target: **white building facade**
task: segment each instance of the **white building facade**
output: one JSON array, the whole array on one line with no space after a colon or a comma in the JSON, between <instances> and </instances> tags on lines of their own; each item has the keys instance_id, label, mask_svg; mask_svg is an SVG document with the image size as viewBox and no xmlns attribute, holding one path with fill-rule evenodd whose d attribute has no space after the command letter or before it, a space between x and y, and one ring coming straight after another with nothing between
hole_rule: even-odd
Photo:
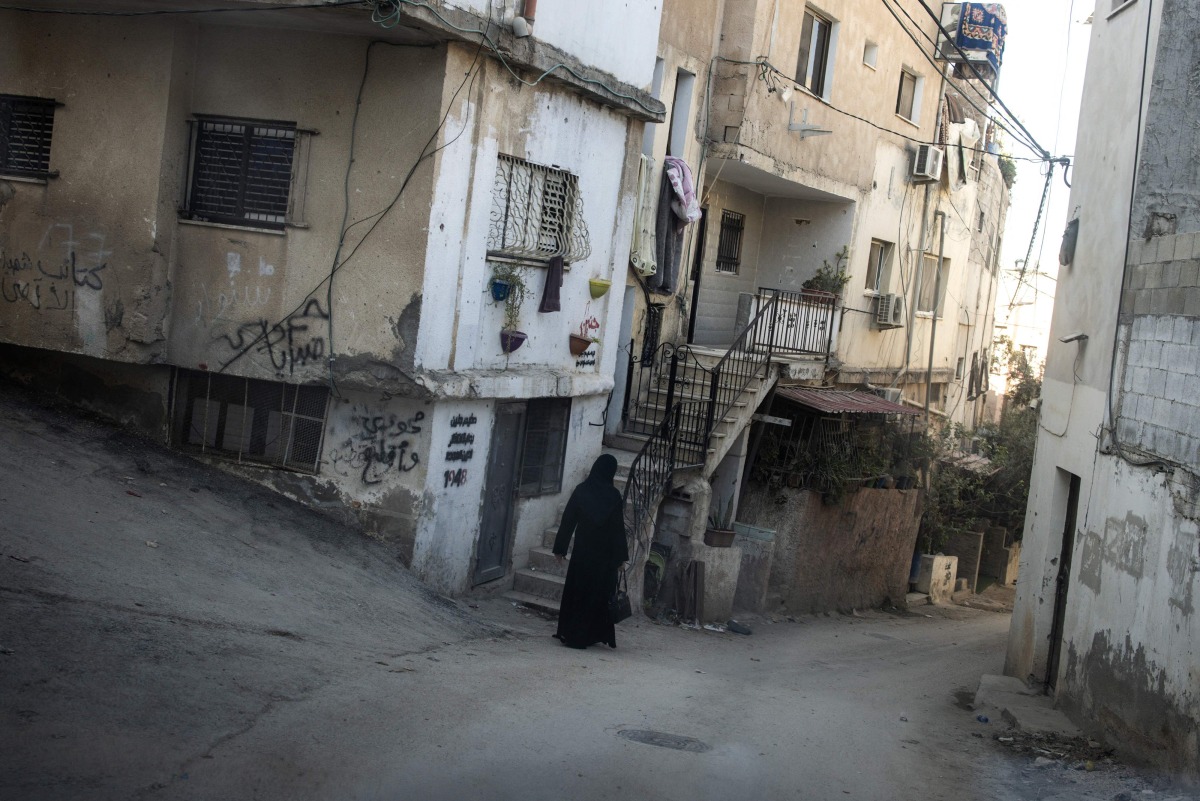
<instances>
[{"instance_id":1,"label":"white building facade","mask_svg":"<svg viewBox=\"0 0 1200 801\"><path fill-rule=\"evenodd\" d=\"M1194 605L1200 593L1200 438L1200 200L1195 120L1200 111L1193 83L1200 19L1194 4L1181 0L1097 3L1081 112L1070 208L1076 210L1063 251L1069 263L1059 271L1017 596L1006 664L1007 673L1050 688L1059 704L1093 732L1143 758L1194 777L1200 769L1200 680L1197 673L1200 620Z\"/></svg>"}]
</instances>

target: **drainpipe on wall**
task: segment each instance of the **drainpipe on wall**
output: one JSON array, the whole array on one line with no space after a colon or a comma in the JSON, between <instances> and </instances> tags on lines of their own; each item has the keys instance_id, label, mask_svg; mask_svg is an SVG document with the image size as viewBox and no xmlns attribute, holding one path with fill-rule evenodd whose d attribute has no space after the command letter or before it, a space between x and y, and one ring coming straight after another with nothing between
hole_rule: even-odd
<instances>
[{"instance_id":1,"label":"drainpipe on wall","mask_svg":"<svg viewBox=\"0 0 1200 801\"><path fill-rule=\"evenodd\" d=\"M938 314L940 309L941 285L942 276L941 269L944 258L944 253L946 222L946 213L938 209L934 214L935 219L941 217L940 238L938 260L935 267L934 306L931 318L931 327L927 375L925 384L924 417L926 428L928 428L930 401L930 394Z\"/></svg>"},{"instance_id":2,"label":"drainpipe on wall","mask_svg":"<svg viewBox=\"0 0 1200 801\"><path fill-rule=\"evenodd\" d=\"M512 25L514 35L518 38L523 38L531 36L536 14L537 0L525 0L521 15L514 17Z\"/></svg>"}]
</instances>

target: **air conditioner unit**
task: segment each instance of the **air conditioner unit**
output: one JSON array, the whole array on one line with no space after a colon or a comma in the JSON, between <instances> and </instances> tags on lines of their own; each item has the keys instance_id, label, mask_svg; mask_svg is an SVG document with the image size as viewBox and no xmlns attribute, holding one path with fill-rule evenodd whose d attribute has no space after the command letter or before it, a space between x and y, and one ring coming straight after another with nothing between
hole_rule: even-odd
<instances>
[{"instance_id":1,"label":"air conditioner unit","mask_svg":"<svg viewBox=\"0 0 1200 801\"><path fill-rule=\"evenodd\" d=\"M906 309L905 299L902 295L892 294L885 294L878 297L875 319L878 328L890 328L903 327L905 323Z\"/></svg>"},{"instance_id":2,"label":"air conditioner unit","mask_svg":"<svg viewBox=\"0 0 1200 801\"><path fill-rule=\"evenodd\" d=\"M914 155L912 164L911 177L914 182L938 181L941 176L944 154L939 148L929 145L919 145Z\"/></svg>"},{"instance_id":3,"label":"air conditioner unit","mask_svg":"<svg viewBox=\"0 0 1200 801\"><path fill-rule=\"evenodd\" d=\"M902 403L903 389L898 388L873 387L871 390L872 393L893 403Z\"/></svg>"}]
</instances>

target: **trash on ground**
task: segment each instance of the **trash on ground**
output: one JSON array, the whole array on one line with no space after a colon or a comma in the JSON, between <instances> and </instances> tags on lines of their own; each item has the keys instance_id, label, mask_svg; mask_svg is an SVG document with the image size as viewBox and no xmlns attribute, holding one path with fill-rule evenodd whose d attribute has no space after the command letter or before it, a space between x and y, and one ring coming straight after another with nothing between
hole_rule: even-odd
<instances>
[{"instance_id":1,"label":"trash on ground","mask_svg":"<svg viewBox=\"0 0 1200 801\"><path fill-rule=\"evenodd\" d=\"M158 542L150 540L145 541L146 546L153 548L158 548L159 546Z\"/></svg>"}]
</instances>

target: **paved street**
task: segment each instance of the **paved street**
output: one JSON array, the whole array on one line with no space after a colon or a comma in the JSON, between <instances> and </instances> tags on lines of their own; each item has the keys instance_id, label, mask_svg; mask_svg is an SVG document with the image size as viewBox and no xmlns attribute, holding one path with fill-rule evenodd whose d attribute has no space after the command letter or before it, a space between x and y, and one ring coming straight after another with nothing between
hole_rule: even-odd
<instances>
[{"instance_id":1,"label":"paved street","mask_svg":"<svg viewBox=\"0 0 1200 801\"><path fill-rule=\"evenodd\" d=\"M966 706L981 674L1001 672L1008 615L955 606L756 623L751 637L629 622L618 629L618 649L567 650L550 637L554 624L497 599L452 603L427 592L379 545L255 486L109 428L44 409L5 389L0 394L0 599L0 797L8 799L789 799L920 799L1113 798L1112 788L1149 786L1095 774L1032 768L1030 756L1010 754L991 739L999 723L979 724ZM636 729L658 733L659 746L627 738Z\"/></svg>"}]
</instances>

